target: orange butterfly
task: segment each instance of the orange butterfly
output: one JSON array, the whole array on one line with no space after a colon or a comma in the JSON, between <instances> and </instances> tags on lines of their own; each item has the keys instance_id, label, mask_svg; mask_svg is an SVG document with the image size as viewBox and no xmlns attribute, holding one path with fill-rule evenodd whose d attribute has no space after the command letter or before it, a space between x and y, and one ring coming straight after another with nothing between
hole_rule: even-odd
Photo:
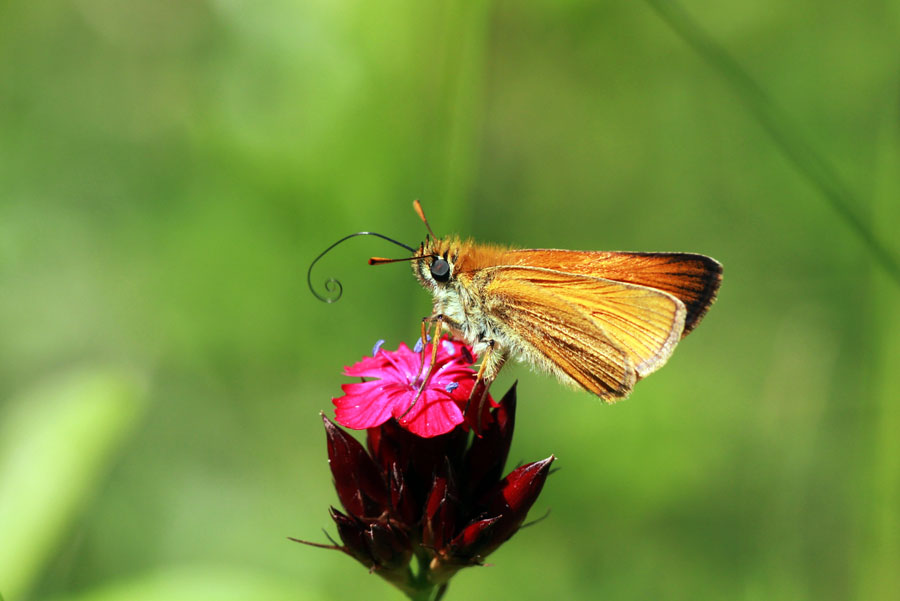
<instances>
[{"instance_id":1,"label":"orange butterfly","mask_svg":"<svg viewBox=\"0 0 900 601\"><path fill-rule=\"evenodd\" d=\"M404 259L370 258L371 265L411 259L415 278L433 294L433 315L425 320L436 324L436 336L442 328L468 343L483 360L478 373L482 397L508 358L516 357L556 375L561 381L581 387L609 402L628 396L637 381L664 366L679 341L697 326L715 299L721 280L722 266L710 257L697 254L514 249L463 241L455 237L435 238L417 200L413 205L431 235L417 250L377 233L359 232L338 241L327 250L355 235L375 235L411 250L414 256ZM326 288L340 292L339 282L330 279Z\"/></svg>"}]
</instances>

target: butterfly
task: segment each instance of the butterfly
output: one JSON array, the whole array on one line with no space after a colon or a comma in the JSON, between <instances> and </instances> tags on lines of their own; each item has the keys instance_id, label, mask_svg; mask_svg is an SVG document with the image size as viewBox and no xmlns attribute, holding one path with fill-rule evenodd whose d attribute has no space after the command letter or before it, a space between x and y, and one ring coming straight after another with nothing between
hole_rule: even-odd
<instances>
[{"instance_id":1,"label":"butterfly","mask_svg":"<svg viewBox=\"0 0 900 601\"><path fill-rule=\"evenodd\" d=\"M410 260L416 280L433 295L433 313L426 321L468 343L482 360L478 375L483 396L507 360L514 357L557 376L562 382L585 389L609 403L628 396L637 382L665 365L679 341L696 328L716 298L722 279L722 264L707 256L695 253L592 251L545 249L518 249L434 235L418 200L413 206L430 233L417 249L374 232L357 232L338 241L324 252L355 235L374 235L408 249L413 255L402 259L371 258L370 265ZM325 288L340 293L340 283L331 279Z\"/></svg>"}]
</instances>

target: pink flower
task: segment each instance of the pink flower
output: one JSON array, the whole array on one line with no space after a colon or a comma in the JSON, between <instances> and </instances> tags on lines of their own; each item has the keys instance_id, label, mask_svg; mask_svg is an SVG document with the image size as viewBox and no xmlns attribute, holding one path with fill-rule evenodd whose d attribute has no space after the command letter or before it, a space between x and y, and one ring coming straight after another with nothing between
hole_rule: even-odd
<instances>
[{"instance_id":1,"label":"pink flower","mask_svg":"<svg viewBox=\"0 0 900 601\"><path fill-rule=\"evenodd\" d=\"M490 422L478 436L471 436L462 425L443 435L423 438L401 428L394 419L368 430L363 444L323 415L329 463L336 491L344 510L330 509L341 544L329 536L330 545L293 538L297 542L344 552L405 593L411 599L442 599L453 576L464 568L479 565L519 530L542 490L555 456L524 465L502 477L513 437L516 408L515 384L490 413Z\"/></svg>"},{"instance_id":2,"label":"pink flower","mask_svg":"<svg viewBox=\"0 0 900 601\"><path fill-rule=\"evenodd\" d=\"M402 342L396 351L385 351L377 344L371 357L364 357L360 362L345 368L344 375L366 379L364 381L342 385L344 396L334 399L336 422L353 429L367 429L377 427L393 417L405 429L419 436L428 438L446 433L465 421L464 411L476 378L471 366L474 360L468 346L442 337L439 344L434 367L419 394L431 360L432 346L429 342L422 350L412 350ZM483 415L489 416L490 402L485 404Z\"/></svg>"}]
</instances>

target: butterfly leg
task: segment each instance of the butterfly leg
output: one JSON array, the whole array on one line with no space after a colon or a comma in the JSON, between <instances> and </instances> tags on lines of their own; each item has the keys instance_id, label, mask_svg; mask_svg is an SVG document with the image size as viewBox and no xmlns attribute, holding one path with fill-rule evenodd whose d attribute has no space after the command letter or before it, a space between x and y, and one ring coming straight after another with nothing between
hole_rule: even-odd
<instances>
[{"instance_id":1,"label":"butterfly leg","mask_svg":"<svg viewBox=\"0 0 900 601\"><path fill-rule=\"evenodd\" d=\"M431 339L432 343L431 360L425 373L421 378L421 383L413 400L403 414L397 418L398 421L404 418L412 409L422 394L429 380L436 358L439 338L444 319L443 315L439 314L435 316L423 318L421 328L421 341L423 346L423 350L421 358L420 371L424 368L425 354L424 350L428 341L426 327L426 323L430 321L435 323L435 329L434 334Z\"/></svg>"},{"instance_id":2,"label":"butterfly leg","mask_svg":"<svg viewBox=\"0 0 900 601\"><path fill-rule=\"evenodd\" d=\"M422 350L419 354L420 354L420 364L418 372L420 376L424 368L425 360L425 353L424 349L427 347L428 339L426 327L426 323L429 318L423 318L421 323L421 327L420 342Z\"/></svg>"},{"instance_id":3,"label":"butterfly leg","mask_svg":"<svg viewBox=\"0 0 900 601\"><path fill-rule=\"evenodd\" d=\"M506 358L502 351L497 351L495 340L488 340L487 345L487 350L483 358L477 374L475 383L469 397L464 414L467 415L470 407L474 407L476 411L475 418L475 432L481 432L481 420L485 404L487 402L489 389L497 374L505 362Z\"/></svg>"}]
</instances>

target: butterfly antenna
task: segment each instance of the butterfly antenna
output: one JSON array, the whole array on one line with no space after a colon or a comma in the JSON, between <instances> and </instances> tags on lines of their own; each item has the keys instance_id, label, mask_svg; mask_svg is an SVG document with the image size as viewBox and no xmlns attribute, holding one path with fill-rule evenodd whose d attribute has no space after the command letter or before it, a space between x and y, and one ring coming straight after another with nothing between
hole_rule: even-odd
<instances>
[{"instance_id":1,"label":"butterfly antenna","mask_svg":"<svg viewBox=\"0 0 900 601\"><path fill-rule=\"evenodd\" d=\"M314 290L311 279L311 273L314 266L321 258L335 247L349 239L358 236L368 235L375 236L404 248L415 254L416 249L384 235L374 232L364 232L351 233L332 244L315 258L310 264L307 276L308 285L313 295L320 300L327 303L332 303L338 301L342 294L342 284L335 278L328 278L325 283L324 287L328 295L322 295Z\"/></svg>"},{"instance_id":2,"label":"butterfly antenna","mask_svg":"<svg viewBox=\"0 0 900 601\"><path fill-rule=\"evenodd\" d=\"M376 265L400 262L409 261L420 259L427 257L434 257L437 255L413 255L415 256L400 258L394 258L372 257L368 260L369 265Z\"/></svg>"},{"instance_id":3,"label":"butterfly antenna","mask_svg":"<svg viewBox=\"0 0 900 601\"><path fill-rule=\"evenodd\" d=\"M418 199L413 201L413 207L416 212L420 218L424 223L429 233L433 239L437 239L428 222L425 216L424 212Z\"/></svg>"}]
</instances>

